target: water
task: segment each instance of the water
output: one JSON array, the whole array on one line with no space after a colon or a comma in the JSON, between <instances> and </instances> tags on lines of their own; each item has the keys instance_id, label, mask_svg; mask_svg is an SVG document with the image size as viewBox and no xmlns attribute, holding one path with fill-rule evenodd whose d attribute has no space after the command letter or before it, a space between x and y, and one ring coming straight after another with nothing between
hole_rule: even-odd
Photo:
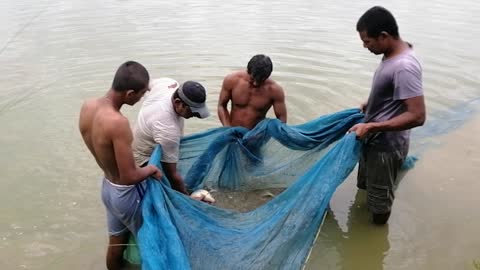
<instances>
[{"instance_id":1,"label":"water","mask_svg":"<svg viewBox=\"0 0 480 270\"><path fill-rule=\"evenodd\" d=\"M244 68L252 55L262 52L272 57L274 64L273 76L285 89L290 123L299 124L323 114L358 105L367 98L372 76L379 59L363 48L355 30L356 19L377 1L348 2L303 0L297 1L237 1L202 0L156 1L29 0L21 1L5 0L0 3L0 120L1 124L0 143L0 204L0 269L103 269L106 238L104 210L99 198L100 172L80 138L77 128L79 107L85 99L102 95L107 91L117 66L128 59L138 60L148 68L152 77L170 76L180 81L191 79L200 80L208 89L208 106L214 113L222 80L228 72ZM480 40L480 4L474 0L444 1L390 1L381 2L397 16L402 38L413 43L424 68L424 84L429 120L438 123L419 139L412 150L423 153L416 168L405 176L397 191L397 197L389 226L377 227L368 224L363 193L357 193L352 176L336 193L324 226L309 261L308 269L473 269L473 260L480 260L479 206L480 142L479 136L480 116L468 102L480 97L480 50L477 44ZM205 120L187 120L186 132L191 133L220 125L215 115ZM124 107L125 114L133 121L138 108ZM453 119L458 108L471 108ZM439 127L448 133L438 134Z\"/></svg>"}]
</instances>

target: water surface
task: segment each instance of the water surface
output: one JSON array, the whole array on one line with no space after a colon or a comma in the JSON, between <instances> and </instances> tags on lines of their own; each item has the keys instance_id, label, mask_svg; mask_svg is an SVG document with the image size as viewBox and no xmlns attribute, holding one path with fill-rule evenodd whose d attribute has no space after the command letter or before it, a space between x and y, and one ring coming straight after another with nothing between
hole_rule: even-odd
<instances>
[{"instance_id":1,"label":"water surface","mask_svg":"<svg viewBox=\"0 0 480 270\"><path fill-rule=\"evenodd\" d=\"M377 1L257 1L181 0L175 1L5 0L0 3L0 77L3 86L0 92L0 205L0 269L103 269L106 240L105 216L99 195L101 173L81 140L77 128L79 107L85 99L103 95L108 89L117 66L128 59L138 60L148 68L152 77L170 76L180 81L192 79L201 81L208 89L208 107L215 112L222 79L229 72L244 68L252 55L259 53L269 54L275 63L273 76L285 89L290 123L299 124L321 115L356 106L366 99L374 70L380 59L363 48L355 30L355 23L359 16ZM336 193L317 245L312 254L308 269L473 269L472 260L480 260L479 214L478 208L480 141L478 137L478 112L464 104L480 96L479 2L471 0L422 2L422 1L382 1L396 15L402 37L413 43L424 68L424 84L429 120L438 123L416 142L412 150L422 153L421 161L404 178L399 188L389 227L374 227L367 222L364 194L355 190L353 176ZM220 125L215 115L205 120L190 120L185 123L188 134ZM133 122L140 106L123 108L125 113ZM461 114L455 114L459 108L468 108Z\"/></svg>"}]
</instances>

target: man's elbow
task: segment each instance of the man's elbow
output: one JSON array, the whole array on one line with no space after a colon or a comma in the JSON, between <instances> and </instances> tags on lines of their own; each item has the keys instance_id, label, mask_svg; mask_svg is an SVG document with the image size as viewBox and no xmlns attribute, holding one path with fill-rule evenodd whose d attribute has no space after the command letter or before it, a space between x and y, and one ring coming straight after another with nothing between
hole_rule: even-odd
<instances>
[{"instance_id":1,"label":"man's elbow","mask_svg":"<svg viewBox=\"0 0 480 270\"><path fill-rule=\"evenodd\" d=\"M423 114L418 115L416 118L414 123L415 127L422 126L423 126L426 120L426 116L424 112Z\"/></svg>"},{"instance_id":2,"label":"man's elbow","mask_svg":"<svg viewBox=\"0 0 480 270\"><path fill-rule=\"evenodd\" d=\"M227 113L227 109L226 105L220 104L217 107L217 114L220 116L224 114L226 111Z\"/></svg>"},{"instance_id":3,"label":"man's elbow","mask_svg":"<svg viewBox=\"0 0 480 270\"><path fill-rule=\"evenodd\" d=\"M275 114L276 118L282 122L282 123L286 123L287 121L287 115L286 111L284 112L275 110Z\"/></svg>"}]
</instances>

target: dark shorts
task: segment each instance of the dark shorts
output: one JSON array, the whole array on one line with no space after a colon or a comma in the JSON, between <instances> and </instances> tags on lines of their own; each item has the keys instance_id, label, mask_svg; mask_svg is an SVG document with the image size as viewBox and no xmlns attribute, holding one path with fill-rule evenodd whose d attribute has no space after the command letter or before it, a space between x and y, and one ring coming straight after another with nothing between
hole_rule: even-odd
<instances>
[{"instance_id":1,"label":"dark shorts","mask_svg":"<svg viewBox=\"0 0 480 270\"><path fill-rule=\"evenodd\" d=\"M362 189L366 189L367 193L367 202L370 212L377 214L381 214L390 213L394 198L394 188L397 183L397 179L398 173L406 157L408 150L399 150L391 151L379 150L372 147L365 146L360 157L357 181L357 186Z\"/></svg>"}]
</instances>

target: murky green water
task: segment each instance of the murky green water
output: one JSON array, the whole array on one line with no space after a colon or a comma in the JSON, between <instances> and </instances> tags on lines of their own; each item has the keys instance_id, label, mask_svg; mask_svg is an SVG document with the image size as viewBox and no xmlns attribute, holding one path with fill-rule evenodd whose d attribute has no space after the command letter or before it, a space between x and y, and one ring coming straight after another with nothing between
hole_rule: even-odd
<instances>
[{"instance_id":1,"label":"murky green water","mask_svg":"<svg viewBox=\"0 0 480 270\"><path fill-rule=\"evenodd\" d=\"M23 1L3 0L0 5L0 155L0 269L103 269L106 240L104 210L99 198L100 172L80 138L77 128L78 109L84 99L101 95L107 90L119 64L130 59L144 63L153 77L168 76L180 80L197 79L209 88L208 106L214 111L223 76L234 70L244 68L251 55L262 53L270 55L274 63L273 77L286 89L289 123L299 124L321 115L357 105L367 97L373 73L379 59L363 48L355 30L356 19L376 1L327 1L323 0L275 1L211 1L201 0L157 1L27 0ZM358 193L351 177L336 193L317 244L312 253L307 269L473 269L473 260L480 260L479 168L480 162L479 116L472 112L474 118L443 137L433 133L417 167L406 175L397 191L397 198L389 226L375 227L367 222L364 194ZM442 113L454 113L454 107L480 96L479 2L471 0L447 1L389 1L381 2L396 15L403 38L413 43L424 68L424 85L430 119L436 119ZM219 126L218 118L214 116L206 120L188 120L185 130L189 133ZM133 121L139 107L125 108L125 112Z\"/></svg>"}]
</instances>

